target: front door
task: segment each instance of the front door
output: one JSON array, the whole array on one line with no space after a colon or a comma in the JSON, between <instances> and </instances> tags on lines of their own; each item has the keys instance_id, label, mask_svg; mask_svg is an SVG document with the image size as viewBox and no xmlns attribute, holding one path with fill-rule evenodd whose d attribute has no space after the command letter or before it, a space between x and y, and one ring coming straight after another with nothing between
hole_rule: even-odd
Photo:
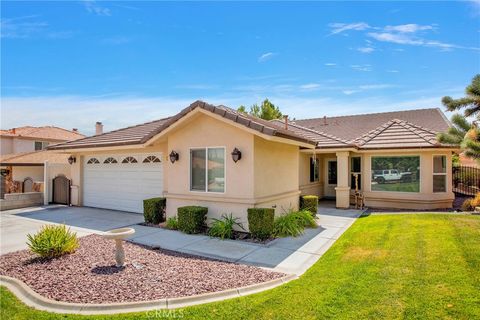
<instances>
[{"instance_id":1,"label":"front door","mask_svg":"<svg viewBox=\"0 0 480 320\"><path fill-rule=\"evenodd\" d=\"M337 161L334 157L330 159L326 159L325 170L326 170L325 175L326 179L325 180L325 197L328 198L334 198L336 197L336 193L335 188L337 185Z\"/></svg>"}]
</instances>

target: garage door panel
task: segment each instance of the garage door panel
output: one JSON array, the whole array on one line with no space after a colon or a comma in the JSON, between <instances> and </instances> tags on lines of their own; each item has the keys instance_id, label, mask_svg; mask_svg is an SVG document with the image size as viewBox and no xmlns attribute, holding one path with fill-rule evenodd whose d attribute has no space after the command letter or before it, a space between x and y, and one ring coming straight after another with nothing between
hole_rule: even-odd
<instances>
[{"instance_id":1,"label":"garage door panel","mask_svg":"<svg viewBox=\"0 0 480 320\"><path fill-rule=\"evenodd\" d=\"M85 206L88 206L143 213L143 200L149 198L163 196L163 163L150 163L106 164L102 163L96 164L88 164L84 163L83 178L84 176L83 201ZM138 159L143 159L145 155L131 155ZM161 158L161 154L155 155ZM92 158L87 156L86 159Z\"/></svg>"}]
</instances>

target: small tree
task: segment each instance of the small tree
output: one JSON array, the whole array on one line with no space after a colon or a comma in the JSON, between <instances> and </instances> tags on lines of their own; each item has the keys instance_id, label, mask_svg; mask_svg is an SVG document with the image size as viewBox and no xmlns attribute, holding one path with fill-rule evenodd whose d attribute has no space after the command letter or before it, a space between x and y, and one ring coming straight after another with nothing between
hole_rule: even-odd
<instances>
[{"instance_id":1,"label":"small tree","mask_svg":"<svg viewBox=\"0 0 480 320\"><path fill-rule=\"evenodd\" d=\"M267 99L265 99L260 106L257 104L252 105L250 108L249 112L247 112L246 107L242 105L237 109L240 112L247 113L251 115L262 119L269 120L282 118L282 114L278 107L277 107Z\"/></svg>"}]
</instances>

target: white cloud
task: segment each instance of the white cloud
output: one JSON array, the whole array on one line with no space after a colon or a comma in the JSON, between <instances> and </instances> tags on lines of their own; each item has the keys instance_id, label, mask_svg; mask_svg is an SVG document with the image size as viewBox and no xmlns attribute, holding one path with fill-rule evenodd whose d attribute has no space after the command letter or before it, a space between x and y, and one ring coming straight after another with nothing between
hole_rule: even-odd
<instances>
[{"instance_id":1,"label":"white cloud","mask_svg":"<svg viewBox=\"0 0 480 320\"><path fill-rule=\"evenodd\" d=\"M392 70L386 70L386 72L393 73L399 73L399 71L394 69L390 69Z\"/></svg>"},{"instance_id":2,"label":"white cloud","mask_svg":"<svg viewBox=\"0 0 480 320\"><path fill-rule=\"evenodd\" d=\"M301 84L300 89L307 90L312 90L317 89L321 87L321 85L317 83L310 83L306 84L302 85Z\"/></svg>"},{"instance_id":3,"label":"white cloud","mask_svg":"<svg viewBox=\"0 0 480 320\"><path fill-rule=\"evenodd\" d=\"M272 58L276 55L278 54L272 52L268 52L263 54L258 58L258 62L264 62L270 60Z\"/></svg>"},{"instance_id":4,"label":"white cloud","mask_svg":"<svg viewBox=\"0 0 480 320\"><path fill-rule=\"evenodd\" d=\"M328 25L331 29L330 35L338 34L351 30L359 31L369 29L370 27L367 23L361 22L357 22L359 23L348 23L350 24L344 23L332 23Z\"/></svg>"},{"instance_id":5,"label":"white cloud","mask_svg":"<svg viewBox=\"0 0 480 320\"><path fill-rule=\"evenodd\" d=\"M342 92L346 95L351 95L355 93L360 92L359 90L343 90Z\"/></svg>"},{"instance_id":6,"label":"white cloud","mask_svg":"<svg viewBox=\"0 0 480 320\"><path fill-rule=\"evenodd\" d=\"M368 54L373 52L376 50L372 47L360 47L356 49L358 50L356 51L360 51L359 52Z\"/></svg>"},{"instance_id":7,"label":"white cloud","mask_svg":"<svg viewBox=\"0 0 480 320\"><path fill-rule=\"evenodd\" d=\"M48 26L49 26L47 22L43 21L35 21L38 16L34 15L24 16L15 18L7 19L1 19L0 22L1 38L28 38L33 35L42 33L47 30Z\"/></svg>"},{"instance_id":8,"label":"white cloud","mask_svg":"<svg viewBox=\"0 0 480 320\"><path fill-rule=\"evenodd\" d=\"M111 16L111 12L110 9L103 7L97 4L95 0L85 0L83 1L86 9L89 13L93 13L99 16Z\"/></svg>"},{"instance_id":9,"label":"white cloud","mask_svg":"<svg viewBox=\"0 0 480 320\"><path fill-rule=\"evenodd\" d=\"M371 65L369 64L364 64L360 65L352 65L350 66L353 70L358 71L364 72L368 72L372 71Z\"/></svg>"},{"instance_id":10,"label":"white cloud","mask_svg":"<svg viewBox=\"0 0 480 320\"><path fill-rule=\"evenodd\" d=\"M334 63L326 63L323 65L328 66L335 66L338 64Z\"/></svg>"},{"instance_id":11,"label":"white cloud","mask_svg":"<svg viewBox=\"0 0 480 320\"><path fill-rule=\"evenodd\" d=\"M387 26L383 29L386 31L390 31L404 33L414 33L420 31L431 30L435 29L433 25L427 25L409 24L405 24L403 25Z\"/></svg>"},{"instance_id":12,"label":"white cloud","mask_svg":"<svg viewBox=\"0 0 480 320\"><path fill-rule=\"evenodd\" d=\"M405 45L421 46L428 47L437 48L443 51L447 51L455 49L463 49L480 51L480 47L473 47L447 43L440 41L427 39L419 35L421 34L435 30L438 25L421 25L413 23L396 25L390 25L379 27L371 26L364 22L359 23L333 23L329 24L331 31L328 36L342 33L349 30L362 31L368 31L364 35L377 41ZM356 49L363 53L370 53L374 51L374 48L370 45Z\"/></svg>"}]
</instances>

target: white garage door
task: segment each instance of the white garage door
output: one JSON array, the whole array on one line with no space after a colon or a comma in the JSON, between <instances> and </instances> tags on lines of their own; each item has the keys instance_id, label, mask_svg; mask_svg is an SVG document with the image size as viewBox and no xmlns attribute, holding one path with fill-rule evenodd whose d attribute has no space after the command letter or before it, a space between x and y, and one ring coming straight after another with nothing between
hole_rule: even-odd
<instances>
[{"instance_id":1,"label":"white garage door","mask_svg":"<svg viewBox=\"0 0 480 320\"><path fill-rule=\"evenodd\" d=\"M163 193L163 166L161 154L124 154L126 155L97 156L93 155L84 157L83 180L83 205L86 206L142 213L143 211L143 200L154 197L161 197Z\"/></svg>"}]
</instances>

